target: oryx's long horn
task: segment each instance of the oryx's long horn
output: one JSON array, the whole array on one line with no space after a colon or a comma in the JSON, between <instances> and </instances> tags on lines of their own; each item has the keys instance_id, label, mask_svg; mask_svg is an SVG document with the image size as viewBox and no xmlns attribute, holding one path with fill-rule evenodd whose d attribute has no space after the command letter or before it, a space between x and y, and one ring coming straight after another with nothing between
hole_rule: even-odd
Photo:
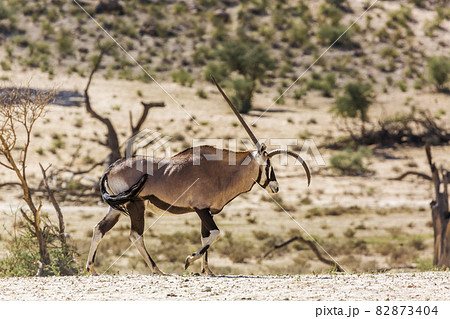
<instances>
[{"instance_id":1,"label":"oryx's long horn","mask_svg":"<svg viewBox=\"0 0 450 319\"><path fill-rule=\"evenodd\" d=\"M240 122L243 126L249 136L259 151L261 151L261 145L247 124L242 117L237 109L234 105L220 86L217 82L213 75L211 73L211 78L214 83L217 87L220 92L231 108L234 113L237 117Z\"/></svg>"},{"instance_id":2,"label":"oryx's long horn","mask_svg":"<svg viewBox=\"0 0 450 319\"><path fill-rule=\"evenodd\" d=\"M275 149L277 150L270 151L268 154L269 158L273 157L274 155L278 155L284 153L293 157L300 161L307 175L308 182L308 186L310 185L311 177L310 171L309 168L306 163L300 156L301 155L297 154L296 153L289 150L283 149Z\"/></svg>"}]
</instances>

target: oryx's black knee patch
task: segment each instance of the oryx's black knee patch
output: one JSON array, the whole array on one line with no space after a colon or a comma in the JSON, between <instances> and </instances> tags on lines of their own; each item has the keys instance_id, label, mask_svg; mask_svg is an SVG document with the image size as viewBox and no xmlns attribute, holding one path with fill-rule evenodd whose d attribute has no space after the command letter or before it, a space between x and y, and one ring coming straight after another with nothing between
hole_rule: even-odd
<instances>
[{"instance_id":1,"label":"oryx's black knee patch","mask_svg":"<svg viewBox=\"0 0 450 319\"><path fill-rule=\"evenodd\" d=\"M205 252L206 254L206 252L210 246L211 245L207 245L201 249L199 253L201 254L199 255L203 255Z\"/></svg>"},{"instance_id":2,"label":"oryx's black knee patch","mask_svg":"<svg viewBox=\"0 0 450 319\"><path fill-rule=\"evenodd\" d=\"M218 229L217 225L216 225L210 212L209 209L205 209L199 210L200 209L195 209L197 213L201 220L202 224L202 228L204 227L205 229L209 231L213 230Z\"/></svg>"},{"instance_id":3,"label":"oryx's black knee patch","mask_svg":"<svg viewBox=\"0 0 450 319\"><path fill-rule=\"evenodd\" d=\"M210 230L206 227L204 223L202 223L201 226L201 236L204 238L208 238L210 235Z\"/></svg>"},{"instance_id":4,"label":"oryx's black knee patch","mask_svg":"<svg viewBox=\"0 0 450 319\"><path fill-rule=\"evenodd\" d=\"M120 215L115 215L101 221L98 228L102 235L102 237L117 223L120 217Z\"/></svg>"}]
</instances>

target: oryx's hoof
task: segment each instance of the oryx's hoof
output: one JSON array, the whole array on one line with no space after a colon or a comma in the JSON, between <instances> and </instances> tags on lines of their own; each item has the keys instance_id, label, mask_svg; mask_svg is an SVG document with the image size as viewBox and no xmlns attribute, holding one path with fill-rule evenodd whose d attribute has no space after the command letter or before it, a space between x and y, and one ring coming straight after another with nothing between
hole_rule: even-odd
<instances>
[{"instance_id":1,"label":"oryx's hoof","mask_svg":"<svg viewBox=\"0 0 450 319\"><path fill-rule=\"evenodd\" d=\"M190 261L190 257L192 256L188 256L185 261L185 270L187 270L187 269L190 265L192 262Z\"/></svg>"},{"instance_id":2,"label":"oryx's hoof","mask_svg":"<svg viewBox=\"0 0 450 319\"><path fill-rule=\"evenodd\" d=\"M195 254L197 253L193 253L193 254L186 257L185 264L185 270L196 260L200 257Z\"/></svg>"},{"instance_id":3,"label":"oryx's hoof","mask_svg":"<svg viewBox=\"0 0 450 319\"><path fill-rule=\"evenodd\" d=\"M216 276L211 270L209 267L206 267L201 270L202 275L206 276L210 276L214 277Z\"/></svg>"},{"instance_id":4,"label":"oryx's hoof","mask_svg":"<svg viewBox=\"0 0 450 319\"><path fill-rule=\"evenodd\" d=\"M86 271L90 273L93 276L97 276L99 275L95 270L93 265L89 265L87 266L86 267Z\"/></svg>"},{"instance_id":5,"label":"oryx's hoof","mask_svg":"<svg viewBox=\"0 0 450 319\"><path fill-rule=\"evenodd\" d=\"M160 275L162 276L167 275L165 273L161 271L158 267L155 267L152 271L153 274L156 275Z\"/></svg>"}]
</instances>

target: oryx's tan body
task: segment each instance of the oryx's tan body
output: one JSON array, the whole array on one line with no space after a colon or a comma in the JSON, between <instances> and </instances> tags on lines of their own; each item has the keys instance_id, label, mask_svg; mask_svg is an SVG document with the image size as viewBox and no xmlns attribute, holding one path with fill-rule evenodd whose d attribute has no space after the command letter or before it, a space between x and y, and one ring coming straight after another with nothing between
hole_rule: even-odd
<instances>
[{"instance_id":1,"label":"oryx's tan body","mask_svg":"<svg viewBox=\"0 0 450 319\"><path fill-rule=\"evenodd\" d=\"M103 236L116 224L123 213L129 214L131 223L130 239L136 246L147 264L155 274L162 274L146 249L143 240L145 203L154 213L163 212L181 214L195 211L201 220L202 248L186 258L185 269L196 260L202 257L202 273L212 274L207 261L208 249L218 239L220 232L213 219L213 215L221 211L225 205L240 194L250 191L255 183L273 193L277 193L279 189L273 168L270 163L270 157L284 153L294 157L301 162L307 174L309 186L310 173L306 164L299 155L291 151L281 149L267 152L265 144L260 144L235 107L214 79L212 79L258 149L253 151L234 152L229 150L217 149L210 146L201 146L188 149L168 159L158 159L140 156L118 160L105 171L100 182L100 187L103 200L110 206L107 215L95 226L86 268L90 272L95 273L94 262L98 245Z\"/></svg>"},{"instance_id":2,"label":"oryx's tan body","mask_svg":"<svg viewBox=\"0 0 450 319\"><path fill-rule=\"evenodd\" d=\"M227 203L240 194L250 191L259 174L260 167L251 151L235 152L228 150L217 149L211 146L200 146L196 148L190 148L168 159L155 159L150 157L138 156L121 160L111 166L107 173L107 185L111 193L116 194L123 192L138 182L145 173L149 175L143 188L138 197L147 200L158 209L175 214L194 212L195 208L200 209L209 208L212 214L220 212ZM246 166L244 170L242 166Z\"/></svg>"}]
</instances>

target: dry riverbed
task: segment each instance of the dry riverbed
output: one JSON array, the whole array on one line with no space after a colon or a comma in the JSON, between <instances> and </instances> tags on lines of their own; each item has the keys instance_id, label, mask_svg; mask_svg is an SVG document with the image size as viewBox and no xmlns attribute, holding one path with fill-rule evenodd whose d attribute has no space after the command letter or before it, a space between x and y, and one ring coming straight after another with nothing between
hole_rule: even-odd
<instances>
[{"instance_id":1,"label":"dry riverbed","mask_svg":"<svg viewBox=\"0 0 450 319\"><path fill-rule=\"evenodd\" d=\"M283 276L222 276L216 277L186 276L116 275L65 277L27 278L0 278L0 300L270 300L370 300L374 301L395 300L450 300L450 272L396 273L349 275L319 275Z\"/></svg>"}]
</instances>

